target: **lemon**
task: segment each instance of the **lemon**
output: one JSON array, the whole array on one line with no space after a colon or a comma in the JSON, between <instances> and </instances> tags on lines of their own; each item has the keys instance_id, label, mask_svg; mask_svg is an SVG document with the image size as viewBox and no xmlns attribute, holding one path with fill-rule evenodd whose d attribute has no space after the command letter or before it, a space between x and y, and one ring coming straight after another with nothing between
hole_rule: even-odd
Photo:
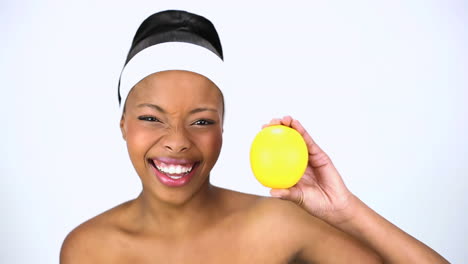
<instances>
[{"instance_id":1,"label":"lemon","mask_svg":"<svg viewBox=\"0 0 468 264\"><path fill-rule=\"evenodd\" d=\"M253 172L257 180L263 185L270 188L288 188L294 186L300 179L303 175L307 166L308 160L308 150L305 142L301 135L295 130L289 127L278 125L263 128L255 137L251 146L250 153L250 164Z\"/></svg>"}]
</instances>

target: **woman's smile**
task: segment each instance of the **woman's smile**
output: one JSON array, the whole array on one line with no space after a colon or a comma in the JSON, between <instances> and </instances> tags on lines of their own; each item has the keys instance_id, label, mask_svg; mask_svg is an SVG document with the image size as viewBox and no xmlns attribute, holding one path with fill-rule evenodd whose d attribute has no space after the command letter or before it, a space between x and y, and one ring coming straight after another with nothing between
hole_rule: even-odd
<instances>
[{"instance_id":1,"label":"woman's smile","mask_svg":"<svg viewBox=\"0 0 468 264\"><path fill-rule=\"evenodd\" d=\"M153 158L148 160L151 168L157 179L163 184L169 187L178 187L183 186L189 183L193 176L196 173L200 163L199 161L193 161L186 159L178 159L167 157L163 157L159 158Z\"/></svg>"}]
</instances>

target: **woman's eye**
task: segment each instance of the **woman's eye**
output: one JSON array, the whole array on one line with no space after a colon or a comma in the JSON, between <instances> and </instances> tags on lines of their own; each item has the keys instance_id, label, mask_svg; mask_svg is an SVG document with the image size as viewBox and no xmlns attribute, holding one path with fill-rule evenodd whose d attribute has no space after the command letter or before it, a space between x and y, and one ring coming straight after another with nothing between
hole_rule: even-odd
<instances>
[{"instance_id":1,"label":"woman's eye","mask_svg":"<svg viewBox=\"0 0 468 264\"><path fill-rule=\"evenodd\" d=\"M150 116L139 116L138 119L143 121L156 122L160 122L160 120L154 117Z\"/></svg>"},{"instance_id":2,"label":"woman's eye","mask_svg":"<svg viewBox=\"0 0 468 264\"><path fill-rule=\"evenodd\" d=\"M215 122L210 120L200 119L202 120L198 120L193 123L193 125L200 125L202 126L214 124Z\"/></svg>"}]
</instances>

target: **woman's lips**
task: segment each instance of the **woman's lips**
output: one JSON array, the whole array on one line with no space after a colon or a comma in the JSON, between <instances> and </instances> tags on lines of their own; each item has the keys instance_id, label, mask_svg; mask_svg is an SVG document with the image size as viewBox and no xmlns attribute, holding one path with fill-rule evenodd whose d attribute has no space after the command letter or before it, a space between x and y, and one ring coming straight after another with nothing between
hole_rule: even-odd
<instances>
[{"instance_id":1,"label":"woman's lips","mask_svg":"<svg viewBox=\"0 0 468 264\"><path fill-rule=\"evenodd\" d=\"M183 159L163 158L158 158L156 159L150 159L149 161L152 166L153 171L160 182L164 185L171 187L178 187L186 185L191 179L195 173L198 167L199 162L195 162Z\"/></svg>"}]
</instances>

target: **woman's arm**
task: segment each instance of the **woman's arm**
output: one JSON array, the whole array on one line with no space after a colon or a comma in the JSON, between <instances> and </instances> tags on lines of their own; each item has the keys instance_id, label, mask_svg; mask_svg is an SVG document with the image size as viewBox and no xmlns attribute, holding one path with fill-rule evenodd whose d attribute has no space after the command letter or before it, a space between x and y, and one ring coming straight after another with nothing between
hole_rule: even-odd
<instances>
[{"instance_id":1,"label":"woman's arm","mask_svg":"<svg viewBox=\"0 0 468 264\"><path fill-rule=\"evenodd\" d=\"M357 239L380 255L385 263L448 263L445 259L433 250L395 226L372 210L349 191L345 185L341 177L328 156L314 141L298 121L288 116L281 119L273 119L267 126L280 124L294 128L303 136L309 151L309 164L301 180L294 186L288 189L272 189L270 195L295 202L308 212Z\"/></svg>"},{"instance_id":2,"label":"woman's arm","mask_svg":"<svg viewBox=\"0 0 468 264\"><path fill-rule=\"evenodd\" d=\"M385 219L370 208L355 196L352 196L348 206L334 221L332 217L329 223L341 230L351 235L356 238L379 254L386 263L448 263L445 259L436 252L421 242L406 233Z\"/></svg>"}]
</instances>

